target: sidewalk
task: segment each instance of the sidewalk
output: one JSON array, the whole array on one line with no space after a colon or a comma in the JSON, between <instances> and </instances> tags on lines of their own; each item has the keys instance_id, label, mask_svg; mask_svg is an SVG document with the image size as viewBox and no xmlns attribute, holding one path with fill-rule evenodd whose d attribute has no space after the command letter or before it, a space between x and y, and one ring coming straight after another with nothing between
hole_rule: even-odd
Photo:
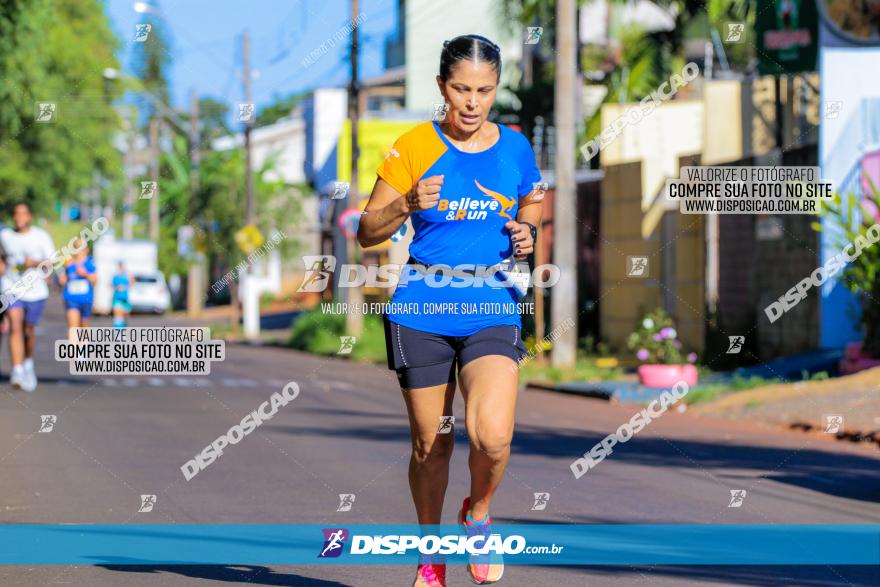
<instances>
[{"instance_id":1,"label":"sidewalk","mask_svg":"<svg viewBox=\"0 0 880 587\"><path fill-rule=\"evenodd\" d=\"M717 400L694 406L688 411L695 415L715 417L734 420L747 420L773 426L823 432L826 427L826 416L842 415L842 424L837 434L838 438L846 438L852 440L866 440L880 443L880 367L852 375L820 381L806 381L794 383L770 385L721 397Z\"/></svg>"}]
</instances>

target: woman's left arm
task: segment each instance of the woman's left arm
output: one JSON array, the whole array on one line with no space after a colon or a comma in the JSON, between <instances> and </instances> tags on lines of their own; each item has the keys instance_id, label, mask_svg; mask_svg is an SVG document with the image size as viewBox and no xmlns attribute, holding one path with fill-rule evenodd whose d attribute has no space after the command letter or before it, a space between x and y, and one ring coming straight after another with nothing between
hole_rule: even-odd
<instances>
[{"instance_id":1,"label":"woman's left arm","mask_svg":"<svg viewBox=\"0 0 880 587\"><path fill-rule=\"evenodd\" d=\"M533 253L535 244L531 234L529 224L538 228L541 222L543 190L536 189L531 193L520 200L527 205L521 204L515 222L508 223L511 234L511 238L514 244L514 256L518 259L525 259L528 255Z\"/></svg>"},{"instance_id":2,"label":"woman's left arm","mask_svg":"<svg viewBox=\"0 0 880 587\"><path fill-rule=\"evenodd\" d=\"M537 227L539 227L542 216L542 207L541 203L537 203L520 208L517 215L517 222L527 222Z\"/></svg>"}]
</instances>

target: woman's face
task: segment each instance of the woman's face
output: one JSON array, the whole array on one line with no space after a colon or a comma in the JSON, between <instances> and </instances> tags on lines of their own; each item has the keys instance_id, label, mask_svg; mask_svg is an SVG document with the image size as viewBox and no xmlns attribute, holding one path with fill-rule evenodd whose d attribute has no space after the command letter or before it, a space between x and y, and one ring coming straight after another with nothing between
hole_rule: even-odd
<instances>
[{"instance_id":1,"label":"woman's face","mask_svg":"<svg viewBox=\"0 0 880 587\"><path fill-rule=\"evenodd\" d=\"M441 92L448 106L445 121L463 132L470 133L478 129L488 117L496 96L498 75L494 67L488 62L480 60L463 60L456 63L451 69L450 78L444 82L438 75L437 80Z\"/></svg>"}]
</instances>

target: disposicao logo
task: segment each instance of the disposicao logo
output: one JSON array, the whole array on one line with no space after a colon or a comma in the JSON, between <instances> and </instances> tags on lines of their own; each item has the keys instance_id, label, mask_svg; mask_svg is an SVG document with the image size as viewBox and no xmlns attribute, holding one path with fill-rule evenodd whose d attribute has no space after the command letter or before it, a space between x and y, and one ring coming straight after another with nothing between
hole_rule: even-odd
<instances>
[{"instance_id":1,"label":"disposicao logo","mask_svg":"<svg viewBox=\"0 0 880 587\"><path fill-rule=\"evenodd\" d=\"M349 536L348 530L341 528L322 529L324 536L323 548L317 558L332 558L339 557L342 553L344 549L344 545Z\"/></svg>"}]
</instances>

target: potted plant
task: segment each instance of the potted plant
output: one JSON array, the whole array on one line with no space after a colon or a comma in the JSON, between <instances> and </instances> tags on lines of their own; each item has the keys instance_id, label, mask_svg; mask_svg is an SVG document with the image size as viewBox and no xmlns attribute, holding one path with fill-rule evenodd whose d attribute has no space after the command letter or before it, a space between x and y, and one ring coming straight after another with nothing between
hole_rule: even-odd
<instances>
[{"instance_id":1,"label":"potted plant","mask_svg":"<svg viewBox=\"0 0 880 587\"><path fill-rule=\"evenodd\" d=\"M856 295L861 303L861 323L863 334L862 342L846 344L844 357L840 361L840 372L845 375L880 366L880 288L880 243L871 246L869 240L859 256L842 271L842 283ZM863 196L852 194L845 196L835 192L834 199L824 205L822 215L825 220L824 224L814 223L813 228L818 231L829 230L831 245L839 250L859 239L867 239L869 230L876 224L880 224L880 191L866 172L862 180Z\"/></svg>"},{"instance_id":2,"label":"potted plant","mask_svg":"<svg viewBox=\"0 0 880 587\"><path fill-rule=\"evenodd\" d=\"M698 380L698 373L694 364L697 358L696 353L689 353L684 361L682 357L682 344L678 338L671 319L661 308L646 316L641 322L638 329L629 336L628 347L636 353L636 357L643 363L638 369L640 384L650 387L668 388L683 380L688 386L695 386Z\"/></svg>"}]
</instances>

